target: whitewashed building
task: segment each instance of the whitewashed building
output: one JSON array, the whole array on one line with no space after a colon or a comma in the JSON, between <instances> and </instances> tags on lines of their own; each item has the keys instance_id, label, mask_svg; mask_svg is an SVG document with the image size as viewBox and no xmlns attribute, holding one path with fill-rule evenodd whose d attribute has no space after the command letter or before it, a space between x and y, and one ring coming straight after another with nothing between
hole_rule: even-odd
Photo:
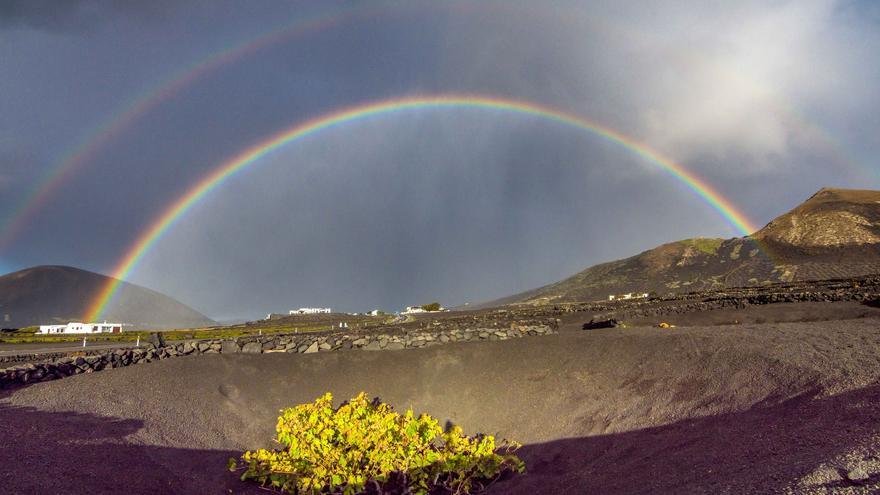
<instances>
[{"instance_id":1,"label":"whitewashed building","mask_svg":"<svg viewBox=\"0 0 880 495\"><path fill-rule=\"evenodd\" d=\"M429 311L425 309L421 306L408 306L399 314L410 314L425 313L444 312L449 310L441 306L435 311Z\"/></svg>"},{"instance_id":2,"label":"whitewashed building","mask_svg":"<svg viewBox=\"0 0 880 495\"><path fill-rule=\"evenodd\" d=\"M41 325L38 334L84 334L107 333L121 333L123 325L119 323L91 323L71 322L64 325Z\"/></svg>"},{"instance_id":3,"label":"whitewashed building","mask_svg":"<svg viewBox=\"0 0 880 495\"><path fill-rule=\"evenodd\" d=\"M291 315L298 315L321 314L328 314L332 313L331 308L300 308L296 310L290 310L289 313Z\"/></svg>"},{"instance_id":4,"label":"whitewashed building","mask_svg":"<svg viewBox=\"0 0 880 495\"><path fill-rule=\"evenodd\" d=\"M646 293L628 293L624 294L614 295L609 295L608 298L609 301L622 300L639 299L648 298L650 294Z\"/></svg>"}]
</instances>

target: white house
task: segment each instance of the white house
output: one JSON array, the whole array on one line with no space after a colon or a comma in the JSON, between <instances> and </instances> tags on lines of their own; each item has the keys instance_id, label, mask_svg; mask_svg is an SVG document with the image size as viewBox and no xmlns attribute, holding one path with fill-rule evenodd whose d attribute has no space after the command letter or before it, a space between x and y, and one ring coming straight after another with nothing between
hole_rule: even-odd
<instances>
[{"instance_id":1,"label":"white house","mask_svg":"<svg viewBox=\"0 0 880 495\"><path fill-rule=\"evenodd\" d=\"M328 314L332 312L331 308L300 308L296 310L290 310L289 313L291 315L296 315L319 314Z\"/></svg>"},{"instance_id":2,"label":"white house","mask_svg":"<svg viewBox=\"0 0 880 495\"><path fill-rule=\"evenodd\" d=\"M41 325L38 334L83 334L106 333L121 333L123 325L119 323L89 323L71 322L65 325Z\"/></svg>"},{"instance_id":3,"label":"white house","mask_svg":"<svg viewBox=\"0 0 880 495\"><path fill-rule=\"evenodd\" d=\"M382 311L378 309L375 309L365 313L369 316L378 316L383 313Z\"/></svg>"},{"instance_id":4,"label":"white house","mask_svg":"<svg viewBox=\"0 0 880 495\"><path fill-rule=\"evenodd\" d=\"M444 312L449 310L441 306L435 311L429 311L420 306L409 306L403 311L399 314L410 314L423 313Z\"/></svg>"},{"instance_id":5,"label":"white house","mask_svg":"<svg viewBox=\"0 0 880 495\"><path fill-rule=\"evenodd\" d=\"M648 298L650 294L646 293L637 294L639 293L625 293L627 294L613 295L609 295L608 298L609 301L622 300L639 299Z\"/></svg>"}]
</instances>

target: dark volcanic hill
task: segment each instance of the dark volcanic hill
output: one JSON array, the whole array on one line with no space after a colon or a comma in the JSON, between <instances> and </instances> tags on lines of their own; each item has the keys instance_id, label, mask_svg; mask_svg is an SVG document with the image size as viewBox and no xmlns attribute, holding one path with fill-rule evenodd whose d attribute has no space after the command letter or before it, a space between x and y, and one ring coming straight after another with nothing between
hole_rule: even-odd
<instances>
[{"instance_id":1,"label":"dark volcanic hill","mask_svg":"<svg viewBox=\"0 0 880 495\"><path fill-rule=\"evenodd\" d=\"M777 218L749 237L728 239L689 239L662 245L629 258L596 265L560 282L481 305L488 306L516 303L539 304L544 303L606 299L608 295L630 292L652 292L663 293L778 282L850 277L880 273L880 191L835 189L824 188L791 211Z\"/></svg>"},{"instance_id":2,"label":"dark volcanic hill","mask_svg":"<svg viewBox=\"0 0 880 495\"><path fill-rule=\"evenodd\" d=\"M110 279L106 276L72 267L60 266L39 266L0 276L0 327L22 327L31 325L61 323L80 320L94 296ZM135 285L123 282L114 301L107 310L106 319L110 321L133 324L137 327L162 328L208 326L216 323L204 315L173 299L158 292Z\"/></svg>"}]
</instances>

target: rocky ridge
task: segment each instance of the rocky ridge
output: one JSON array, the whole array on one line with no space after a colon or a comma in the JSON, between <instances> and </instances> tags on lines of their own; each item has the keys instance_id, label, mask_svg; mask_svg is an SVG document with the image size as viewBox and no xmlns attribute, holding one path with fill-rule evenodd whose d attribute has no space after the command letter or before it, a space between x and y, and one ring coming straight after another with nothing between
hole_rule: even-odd
<instances>
[{"instance_id":1,"label":"rocky ridge","mask_svg":"<svg viewBox=\"0 0 880 495\"><path fill-rule=\"evenodd\" d=\"M880 191L835 189L824 188L799 206L775 219L751 236L731 239L697 238L668 243L628 258L596 265L559 282L476 306L489 307L511 304L543 305L564 302L607 300L608 295L632 292L654 292L662 294L721 289L730 287L767 285L773 283L859 277L880 273Z\"/></svg>"},{"instance_id":2,"label":"rocky ridge","mask_svg":"<svg viewBox=\"0 0 880 495\"><path fill-rule=\"evenodd\" d=\"M500 313L516 314L519 318L554 318L573 313L584 313L592 315L599 319L612 317L623 320L733 308L745 308L749 306L805 302L845 302L849 301L875 304L880 304L880 276L848 279L835 279L819 281L804 281L772 284L753 287L748 286L682 293L673 293L646 299L635 299L614 301L562 303L543 305L518 305L493 311Z\"/></svg>"},{"instance_id":3,"label":"rocky ridge","mask_svg":"<svg viewBox=\"0 0 880 495\"><path fill-rule=\"evenodd\" d=\"M47 361L14 366L0 372L0 388L9 388L76 375L156 361L173 357L208 354L315 353L358 349L367 350L394 350L423 347L458 342L507 340L513 338L554 334L557 329L556 319L524 325L511 324L508 328L489 327L483 328L448 328L438 331L300 334L291 334L243 337L229 340L216 339L185 342L162 346L150 345L144 348L128 348L105 351L96 351L83 355L74 353Z\"/></svg>"},{"instance_id":4,"label":"rocky ridge","mask_svg":"<svg viewBox=\"0 0 880 495\"><path fill-rule=\"evenodd\" d=\"M785 214L778 217L752 236L758 241L798 247L806 250L847 246L860 246L880 244L880 192L867 190L852 190L823 188L802 204Z\"/></svg>"}]
</instances>

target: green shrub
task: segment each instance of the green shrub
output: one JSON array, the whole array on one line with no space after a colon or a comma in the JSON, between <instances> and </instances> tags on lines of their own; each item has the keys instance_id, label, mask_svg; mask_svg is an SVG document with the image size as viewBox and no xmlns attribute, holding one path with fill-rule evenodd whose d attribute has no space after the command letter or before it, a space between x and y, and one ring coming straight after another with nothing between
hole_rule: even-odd
<instances>
[{"instance_id":1,"label":"green shrub","mask_svg":"<svg viewBox=\"0 0 880 495\"><path fill-rule=\"evenodd\" d=\"M439 302L431 302L433 303L426 304L421 306L421 310L422 309L429 312L439 311L442 307Z\"/></svg>"},{"instance_id":2,"label":"green shrub","mask_svg":"<svg viewBox=\"0 0 880 495\"><path fill-rule=\"evenodd\" d=\"M284 450L262 450L244 452L240 461L229 459L230 470L243 470L241 480L253 480L280 491L301 495L309 495L330 493L350 495L362 492L369 485L391 493L404 492L407 488L416 494L440 493L461 494L472 493L505 474L525 471L524 463L513 453L520 444L503 442L498 449L492 436L466 437L460 427L454 426L444 431L435 419L425 414L415 417L411 409L401 415L393 411L392 407L377 400L370 401L363 392L335 410L332 406L332 395L328 393L313 402L283 410L277 424L277 440Z\"/></svg>"},{"instance_id":3,"label":"green shrub","mask_svg":"<svg viewBox=\"0 0 880 495\"><path fill-rule=\"evenodd\" d=\"M679 241L681 245L693 247L699 251L711 256L716 254L723 242L723 239L709 238L695 238Z\"/></svg>"}]
</instances>

